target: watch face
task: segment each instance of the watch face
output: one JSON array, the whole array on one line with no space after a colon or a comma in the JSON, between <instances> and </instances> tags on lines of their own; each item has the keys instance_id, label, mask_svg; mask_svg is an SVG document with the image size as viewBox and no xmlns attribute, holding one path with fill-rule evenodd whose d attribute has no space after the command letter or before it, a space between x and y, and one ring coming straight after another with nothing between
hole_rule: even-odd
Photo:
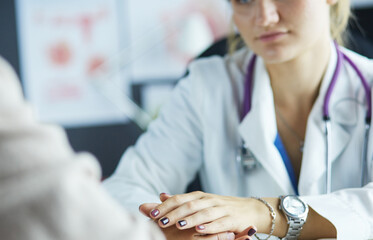
<instances>
[{"instance_id":1,"label":"watch face","mask_svg":"<svg viewBox=\"0 0 373 240\"><path fill-rule=\"evenodd\" d=\"M298 197L294 196L288 196L284 198L283 202L283 206L284 210L294 217L298 217L303 214L306 213L307 209L307 207Z\"/></svg>"}]
</instances>

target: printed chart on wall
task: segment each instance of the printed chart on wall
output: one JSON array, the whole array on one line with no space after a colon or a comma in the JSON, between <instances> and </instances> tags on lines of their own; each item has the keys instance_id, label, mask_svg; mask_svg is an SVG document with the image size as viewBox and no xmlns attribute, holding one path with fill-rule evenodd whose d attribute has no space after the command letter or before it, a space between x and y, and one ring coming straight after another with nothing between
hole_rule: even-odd
<instances>
[{"instance_id":1,"label":"printed chart on wall","mask_svg":"<svg viewBox=\"0 0 373 240\"><path fill-rule=\"evenodd\" d=\"M103 71L102 64L119 52L122 47L122 39L128 39L121 15L118 9L122 9L115 0L67 0L63 1L55 0L18 0L16 5L20 45L21 72L26 98L34 105L38 116L41 121L61 124L66 127L73 127L123 122L127 121L125 114L94 88L90 82L97 68ZM126 74L115 76L117 84L121 84L121 88L125 95L128 90Z\"/></svg>"},{"instance_id":2,"label":"printed chart on wall","mask_svg":"<svg viewBox=\"0 0 373 240\"><path fill-rule=\"evenodd\" d=\"M26 97L35 105L40 121L58 123L68 127L75 127L125 122L130 119L144 129L154 116L156 116L160 107L168 97L175 83L185 72L188 63L212 43L227 34L229 27L230 12L226 0L157 0L146 2L135 0L17 0L17 13L20 44L21 71ZM134 105L132 89L137 85L141 85L141 106ZM97 85L92 84L97 78L108 80L97 90Z\"/></svg>"}]
</instances>

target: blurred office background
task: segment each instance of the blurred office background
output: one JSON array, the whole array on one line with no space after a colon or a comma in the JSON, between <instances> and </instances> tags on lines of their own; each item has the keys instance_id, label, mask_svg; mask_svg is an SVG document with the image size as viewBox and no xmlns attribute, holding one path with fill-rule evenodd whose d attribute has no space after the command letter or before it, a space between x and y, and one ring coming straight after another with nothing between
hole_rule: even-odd
<instances>
[{"instance_id":1,"label":"blurred office background","mask_svg":"<svg viewBox=\"0 0 373 240\"><path fill-rule=\"evenodd\" d=\"M65 129L75 151L88 151L96 155L102 165L104 178L109 176L114 170L122 154L127 147L133 144L151 119L156 117L160 107L167 97L175 84L185 73L188 63L212 44L227 35L230 30L230 8L226 0L155 0L146 2L135 0L2 0L0 4L0 54L11 63L20 76L26 98L32 103L39 119L44 122L61 124ZM370 22L373 15L373 0L357 0L352 2L357 22L350 24L351 35L354 42L350 43L351 48L369 57L373 58L373 26Z\"/></svg>"}]
</instances>

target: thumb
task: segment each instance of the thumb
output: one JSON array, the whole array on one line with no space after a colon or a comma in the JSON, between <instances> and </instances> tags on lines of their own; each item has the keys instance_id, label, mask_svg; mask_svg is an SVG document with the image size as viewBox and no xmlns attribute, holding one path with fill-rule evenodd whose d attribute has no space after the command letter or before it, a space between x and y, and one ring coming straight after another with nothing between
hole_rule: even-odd
<instances>
[{"instance_id":1,"label":"thumb","mask_svg":"<svg viewBox=\"0 0 373 240\"><path fill-rule=\"evenodd\" d=\"M236 235L236 240L246 239L250 239L250 237L252 237L257 231L256 227L252 226L249 226L249 227L245 229L245 230L240 233Z\"/></svg>"},{"instance_id":2,"label":"thumb","mask_svg":"<svg viewBox=\"0 0 373 240\"><path fill-rule=\"evenodd\" d=\"M252 238L246 235L247 236L243 236L235 239L236 240L251 240Z\"/></svg>"},{"instance_id":3,"label":"thumb","mask_svg":"<svg viewBox=\"0 0 373 240\"><path fill-rule=\"evenodd\" d=\"M139 206L139 211L144 215L147 217L150 217L150 212L154 209L160 204L157 203L145 203Z\"/></svg>"},{"instance_id":4,"label":"thumb","mask_svg":"<svg viewBox=\"0 0 373 240\"><path fill-rule=\"evenodd\" d=\"M227 232L223 233L219 233L217 237L218 240L234 240L235 238L235 234L232 232Z\"/></svg>"},{"instance_id":5,"label":"thumb","mask_svg":"<svg viewBox=\"0 0 373 240\"><path fill-rule=\"evenodd\" d=\"M200 240L235 240L235 234L232 232L222 232L220 233L215 234L199 235L195 235L193 239ZM244 240L246 239L241 239Z\"/></svg>"}]
</instances>

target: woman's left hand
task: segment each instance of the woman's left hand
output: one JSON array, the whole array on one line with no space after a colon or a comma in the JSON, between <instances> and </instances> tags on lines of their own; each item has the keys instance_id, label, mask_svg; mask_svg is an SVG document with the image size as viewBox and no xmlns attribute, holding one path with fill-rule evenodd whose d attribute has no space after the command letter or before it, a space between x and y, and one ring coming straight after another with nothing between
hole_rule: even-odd
<instances>
[{"instance_id":1,"label":"woman's left hand","mask_svg":"<svg viewBox=\"0 0 373 240\"><path fill-rule=\"evenodd\" d=\"M212 234L229 231L235 233L239 233L243 231L249 226L258 226L262 224L263 220L267 221L269 229L271 220L269 214L263 214L264 211L268 211L265 205L254 199L215 195L198 191L190 193L172 196L165 194L161 194L160 198L163 203L155 209L151 211L151 218L158 221L159 226L163 228L175 225L181 230L195 227L196 231L202 234Z\"/></svg>"}]
</instances>

